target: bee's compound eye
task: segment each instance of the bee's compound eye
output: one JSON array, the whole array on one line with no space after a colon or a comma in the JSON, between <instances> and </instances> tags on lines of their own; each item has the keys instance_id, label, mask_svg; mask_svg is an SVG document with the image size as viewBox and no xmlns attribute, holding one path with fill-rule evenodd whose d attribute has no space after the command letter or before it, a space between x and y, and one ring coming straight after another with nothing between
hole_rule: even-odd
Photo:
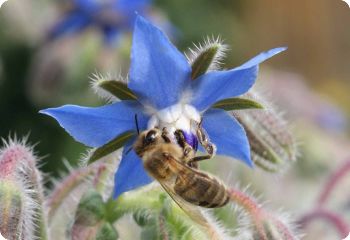
<instances>
[{"instance_id":1,"label":"bee's compound eye","mask_svg":"<svg viewBox=\"0 0 350 240\"><path fill-rule=\"evenodd\" d=\"M155 132L157 131L152 130L150 131L146 134L146 135L144 139L144 145L148 145L154 142L156 138L157 133Z\"/></svg>"}]
</instances>

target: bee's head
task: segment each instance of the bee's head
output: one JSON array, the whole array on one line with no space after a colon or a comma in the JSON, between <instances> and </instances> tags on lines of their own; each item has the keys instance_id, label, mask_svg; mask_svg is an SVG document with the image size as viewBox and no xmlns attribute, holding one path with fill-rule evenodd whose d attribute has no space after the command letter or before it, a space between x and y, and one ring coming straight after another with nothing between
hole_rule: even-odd
<instances>
[{"instance_id":1,"label":"bee's head","mask_svg":"<svg viewBox=\"0 0 350 240\"><path fill-rule=\"evenodd\" d=\"M144 147L147 147L154 144L159 143L157 142L162 141L161 132L159 129L155 128L152 129L147 131L146 131L141 134L142 136L142 143Z\"/></svg>"},{"instance_id":2,"label":"bee's head","mask_svg":"<svg viewBox=\"0 0 350 240\"><path fill-rule=\"evenodd\" d=\"M142 155L143 152L152 147L162 143L165 143L165 141L162 136L162 132L160 129L156 128L151 128L153 129L146 130L142 132L138 135L137 139L133 147L134 147L134 149L138 155Z\"/></svg>"}]
</instances>

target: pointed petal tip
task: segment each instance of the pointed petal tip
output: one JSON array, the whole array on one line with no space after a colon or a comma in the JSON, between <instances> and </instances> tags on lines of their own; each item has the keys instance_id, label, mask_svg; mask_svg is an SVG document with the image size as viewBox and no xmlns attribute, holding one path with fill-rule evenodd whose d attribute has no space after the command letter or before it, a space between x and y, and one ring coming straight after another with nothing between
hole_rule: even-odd
<instances>
[{"instance_id":1,"label":"pointed petal tip","mask_svg":"<svg viewBox=\"0 0 350 240\"><path fill-rule=\"evenodd\" d=\"M252 160L251 159L249 155L249 159L248 157L246 160L243 161L248 165L249 168L254 169L255 166Z\"/></svg>"},{"instance_id":2,"label":"pointed petal tip","mask_svg":"<svg viewBox=\"0 0 350 240\"><path fill-rule=\"evenodd\" d=\"M123 193L117 190L119 189L115 188L114 188L113 192L113 196L112 196L115 201L116 199L117 201L118 197Z\"/></svg>"},{"instance_id":3,"label":"pointed petal tip","mask_svg":"<svg viewBox=\"0 0 350 240\"><path fill-rule=\"evenodd\" d=\"M43 109L38 112L38 113L42 114L46 114L46 110L48 109Z\"/></svg>"},{"instance_id":4,"label":"pointed petal tip","mask_svg":"<svg viewBox=\"0 0 350 240\"><path fill-rule=\"evenodd\" d=\"M137 12L135 12L136 16L135 25L135 27L141 25L151 25L152 27L156 27L153 24L144 17L142 16Z\"/></svg>"},{"instance_id":5,"label":"pointed petal tip","mask_svg":"<svg viewBox=\"0 0 350 240\"><path fill-rule=\"evenodd\" d=\"M40 114L49 115L50 117L52 108L46 108L48 109L43 109L39 111Z\"/></svg>"},{"instance_id":6,"label":"pointed petal tip","mask_svg":"<svg viewBox=\"0 0 350 240\"><path fill-rule=\"evenodd\" d=\"M250 168L253 169L255 165L254 164L254 163L251 158L251 154L250 151L245 151L245 153L239 158L237 159L239 160L245 164ZM248 144L250 147L249 143Z\"/></svg>"},{"instance_id":7,"label":"pointed petal tip","mask_svg":"<svg viewBox=\"0 0 350 240\"><path fill-rule=\"evenodd\" d=\"M175 104L179 101L182 92L187 86L191 71L190 65L185 57L171 42L164 32L150 21L142 16L138 15L135 21L131 52L131 60L129 73L130 79L128 86L137 96L141 102L146 102L157 109L162 109ZM169 76L172 76L171 81L169 81Z\"/></svg>"},{"instance_id":8,"label":"pointed petal tip","mask_svg":"<svg viewBox=\"0 0 350 240\"><path fill-rule=\"evenodd\" d=\"M43 109L38 112L41 114L46 115L52 117L56 119L55 114L55 110L58 108L46 108L48 109Z\"/></svg>"},{"instance_id":9,"label":"pointed petal tip","mask_svg":"<svg viewBox=\"0 0 350 240\"><path fill-rule=\"evenodd\" d=\"M66 105L56 108L52 108L41 110L40 113L53 117L58 123L67 132L77 141L91 147L100 147L105 144L114 139L119 135L135 128L134 119L135 114L137 113L139 117L139 122L142 130L147 125L148 117L142 113L142 108L137 102L131 101L121 101L115 103L98 107L85 107L74 105Z\"/></svg>"},{"instance_id":10,"label":"pointed petal tip","mask_svg":"<svg viewBox=\"0 0 350 240\"><path fill-rule=\"evenodd\" d=\"M272 56L276 54L278 54L282 52L287 50L289 48L286 46L281 46L283 47L279 47L268 50L267 52L271 53L271 57Z\"/></svg>"}]
</instances>

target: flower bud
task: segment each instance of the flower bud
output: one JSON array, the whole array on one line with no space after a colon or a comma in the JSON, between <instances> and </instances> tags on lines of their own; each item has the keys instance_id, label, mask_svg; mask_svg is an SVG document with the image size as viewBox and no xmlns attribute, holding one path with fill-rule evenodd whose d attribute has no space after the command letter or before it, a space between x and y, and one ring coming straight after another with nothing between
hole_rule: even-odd
<instances>
[{"instance_id":1,"label":"flower bud","mask_svg":"<svg viewBox=\"0 0 350 240\"><path fill-rule=\"evenodd\" d=\"M0 180L0 231L6 239L10 240L14 239L18 239L22 234L22 228L24 219L23 212L24 212L23 205L24 198L23 194L18 186L14 182L7 180Z\"/></svg>"},{"instance_id":2,"label":"flower bud","mask_svg":"<svg viewBox=\"0 0 350 240\"><path fill-rule=\"evenodd\" d=\"M108 222L104 222L100 227L97 232L96 236L96 240L114 240L118 239L118 233L114 227L109 223Z\"/></svg>"},{"instance_id":3,"label":"flower bud","mask_svg":"<svg viewBox=\"0 0 350 240\"><path fill-rule=\"evenodd\" d=\"M289 130L289 129L283 118L267 103L261 100L256 93L247 94L247 97L255 99L255 98L259 98L258 102L262 102L264 109L244 111L245 112L235 111L232 113L242 125L246 131L249 142L250 143L252 159L257 166L267 171L276 172L283 170L288 164L296 159L296 145L293 137Z\"/></svg>"},{"instance_id":4,"label":"flower bud","mask_svg":"<svg viewBox=\"0 0 350 240\"><path fill-rule=\"evenodd\" d=\"M38 160L31 147L26 146L26 139L19 141L10 139L8 142L4 142L4 146L0 150L0 182L1 186L0 201L2 209L1 213L2 225L5 224L7 229L0 230L6 238L13 239L20 237L23 239L33 239L38 238L43 239L47 239L46 215L43 209L43 190L41 180L41 174L36 165ZM7 230L11 230L10 236L7 236ZM14 233L16 237L12 237Z\"/></svg>"},{"instance_id":5,"label":"flower bud","mask_svg":"<svg viewBox=\"0 0 350 240\"><path fill-rule=\"evenodd\" d=\"M93 190L88 190L82 197L80 201L77 209L76 214L75 224L87 226L91 226L95 225L100 221L102 220L105 214L105 206L102 197L97 191Z\"/></svg>"},{"instance_id":6,"label":"flower bud","mask_svg":"<svg viewBox=\"0 0 350 240\"><path fill-rule=\"evenodd\" d=\"M138 211L134 213L133 216L134 221L141 227L146 227L144 226L155 224L156 221L155 220L153 217L146 213L146 211Z\"/></svg>"},{"instance_id":7,"label":"flower bud","mask_svg":"<svg viewBox=\"0 0 350 240\"><path fill-rule=\"evenodd\" d=\"M117 239L118 235L116 231L112 225L105 220L106 214L106 207L102 197L96 190L90 189L82 196L78 205L76 213L75 220L70 233L72 239L75 240L85 239L88 240L103 240L101 239L112 240Z\"/></svg>"},{"instance_id":8,"label":"flower bud","mask_svg":"<svg viewBox=\"0 0 350 240\"><path fill-rule=\"evenodd\" d=\"M290 230L289 227L280 221L275 219L273 216L267 216L264 218L260 220L262 221L257 224L258 225L253 226L253 239L256 240L296 240L300 238L297 234L291 233L294 232Z\"/></svg>"}]
</instances>

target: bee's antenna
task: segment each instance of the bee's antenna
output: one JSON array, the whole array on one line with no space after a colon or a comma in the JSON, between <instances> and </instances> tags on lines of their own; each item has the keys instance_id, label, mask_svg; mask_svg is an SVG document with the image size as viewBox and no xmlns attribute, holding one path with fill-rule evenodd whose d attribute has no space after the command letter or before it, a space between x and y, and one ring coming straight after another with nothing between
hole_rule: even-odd
<instances>
[{"instance_id":1,"label":"bee's antenna","mask_svg":"<svg viewBox=\"0 0 350 240\"><path fill-rule=\"evenodd\" d=\"M136 128L138 135L140 134L138 122L138 118L136 113L135 115L135 122Z\"/></svg>"}]
</instances>

